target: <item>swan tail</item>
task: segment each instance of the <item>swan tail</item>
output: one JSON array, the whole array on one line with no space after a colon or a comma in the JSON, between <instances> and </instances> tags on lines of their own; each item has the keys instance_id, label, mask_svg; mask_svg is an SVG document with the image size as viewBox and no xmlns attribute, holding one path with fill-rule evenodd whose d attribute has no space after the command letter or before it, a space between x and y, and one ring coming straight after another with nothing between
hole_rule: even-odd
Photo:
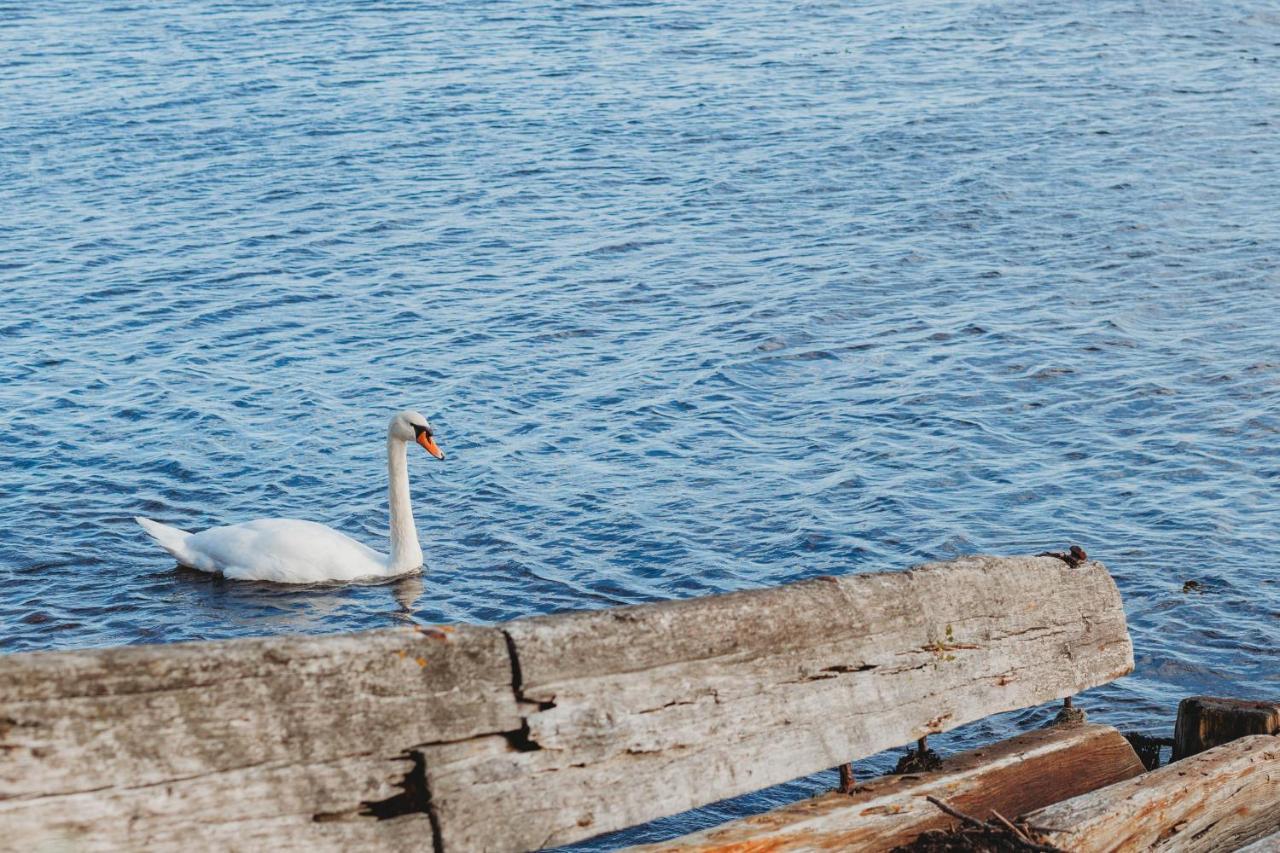
<instances>
[{"instance_id":1,"label":"swan tail","mask_svg":"<svg viewBox=\"0 0 1280 853\"><path fill-rule=\"evenodd\" d=\"M191 533L142 517L133 518L161 547L183 564L191 565L191 557L187 551L187 541Z\"/></svg>"}]
</instances>

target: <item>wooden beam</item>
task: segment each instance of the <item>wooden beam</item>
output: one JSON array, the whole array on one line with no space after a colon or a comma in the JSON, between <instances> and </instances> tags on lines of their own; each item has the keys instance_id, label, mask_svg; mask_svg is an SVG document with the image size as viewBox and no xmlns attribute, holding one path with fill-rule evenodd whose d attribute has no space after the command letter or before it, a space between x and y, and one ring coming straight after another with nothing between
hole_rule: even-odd
<instances>
[{"instance_id":1,"label":"wooden beam","mask_svg":"<svg viewBox=\"0 0 1280 853\"><path fill-rule=\"evenodd\" d=\"M432 830L422 802L401 802L406 816L399 821L381 821L364 805L405 795L401 787L416 765L411 751L427 743L455 740L520 727L505 639L500 630L459 626L434 633L409 628L333 637L289 637L0 656L0 845L29 850L51 842L70 849L166 849L198 836L216 848L215 839L240 840L230 846L253 847L249 839L275 837L281 850L339 839L330 849L363 840L376 845L402 835L410 823L418 845L431 844Z\"/></svg>"},{"instance_id":2,"label":"wooden beam","mask_svg":"<svg viewBox=\"0 0 1280 853\"><path fill-rule=\"evenodd\" d=\"M899 573L822 578L783 587L700 599L535 618L505 625L517 662L525 726L518 738L492 736L425 750L433 807L447 849L520 850L568 843L786 781L999 712L1061 698L1132 671L1132 652L1118 592L1098 562L1072 569L1056 558L968 557Z\"/></svg>"},{"instance_id":3,"label":"wooden beam","mask_svg":"<svg viewBox=\"0 0 1280 853\"><path fill-rule=\"evenodd\" d=\"M1048 843L1078 853L1124 850L1174 849L1188 853L1234 850L1280 830L1280 738L1270 735L1255 735L1230 742L1135 778L1026 814L1027 822L1044 830L1043 837Z\"/></svg>"},{"instance_id":4,"label":"wooden beam","mask_svg":"<svg viewBox=\"0 0 1280 853\"><path fill-rule=\"evenodd\" d=\"M1238 738L1253 734L1280 734L1280 702L1197 696L1184 699L1180 702L1176 720L1172 760L1176 761Z\"/></svg>"},{"instance_id":5,"label":"wooden beam","mask_svg":"<svg viewBox=\"0 0 1280 853\"><path fill-rule=\"evenodd\" d=\"M667 842L633 848L634 853L723 853L757 851L851 850L880 853L909 842L926 830L943 828L955 822L925 799L930 794L969 814L986 819L994 808L1007 818L1141 774L1145 768L1123 736L1109 726L1085 724L1050 727L1016 736L999 743L948 757L941 769L932 772L880 777L858 786L852 796L834 792Z\"/></svg>"},{"instance_id":6,"label":"wooden beam","mask_svg":"<svg viewBox=\"0 0 1280 853\"><path fill-rule=\"evenodd\" d=\"M1100 563L1071 567L1053 558L968 557L904 572L817 579L770 590L524 620L493 628L406 629L336 637L289 637L0 657L0 838L21 848L49 838L76 848L169 849L196 832L212 845L320 849L396 849L433 843L438 851L518 850L578 840L788 780L992 714L1062 697L1130 672L1132 652L1117 589Z\"/></svg>"}]
</instances>

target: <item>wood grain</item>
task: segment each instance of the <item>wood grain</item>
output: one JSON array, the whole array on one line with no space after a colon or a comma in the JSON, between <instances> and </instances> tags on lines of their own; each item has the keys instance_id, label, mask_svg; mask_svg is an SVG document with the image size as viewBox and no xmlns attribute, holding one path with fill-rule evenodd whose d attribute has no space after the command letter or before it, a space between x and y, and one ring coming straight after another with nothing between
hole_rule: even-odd
<instances>
[{"instance_id":1,"label":"wood grain","mask_svg":"<svg viewBox=\"0 0 1280 853\"><path fill-rule=\"evenodd\" d=\"M291 637L0 656L0 836L19 847L51 839L97 849L165 849L169 836L181 838L183 826L201 828L201 838L217 836L214 827L226 825L229 839L266 820L314 823L321 835L333 835L340 815L365 825L374 838L392 837L374 816L359 817L364 804L392 797L412 764L405 752L420 745L519 727L505 638L499 630L461 626L438 632L406 629L330 637ZM421 810L420 844L432 842L426 812Z\"/></svg>"},{"instance_id":2,"label":"wood grain","mask_svg":"<svg viewBox=\"0 0 1280 853\"><path fill-rule=\"evenodd\" d=\"M535 618L505 625L517 658L526 727L518 739L498 737L432 747L426 752L434 806L443 839L450 849L514 850L568 843L790 780L995 713L1060 698L1132 671L1132 652L1118 592L1102 565L1090 562L1074 570L1054 558L971 557L897 573L823 578L777 588L693 600Z\"/></svg>"},{"instance_id":3,"label":"wood grain","mask_svg":"<svg viewBox=\"0 0 1280 853\"><path fill-rule=\"evenodd\" d=\"M1272 735L1254 735L1225 744L1134 778L1027 814L1028 822L1045 829L1044 837L1049 843L1075 853L1161 850L1196 851L1231 851L1280 830L1280 739Z\"/></svg>"},{"instance_id":4,"label":"wood grain","mask_svg":"<svg viewBox=\"0 0 1280 853\"><path fill-rule=\"evenodd\" d=\"M908 842L925 830L942 828L954 822L924 798L930 794L969 814L987 819L993 809L1008 817L1139 775L1144 767L1124 737L1111 727L1090 724L1057 726L1026 733L992 745L948 757L938 771L877 778L859 786L851 796L835 792L663 843L631 848L634 853L745 853L853 850L878 853Z\"/></svg>"},{"instance_id":5,"label":"wood grain","mask_svg":"<svg viewBox=\"0 0 1280 853\"><path fill-rule=\"evenodd\" d=\"M289 637L0 657L0 835L21 848L49 842L96 849L173 849L194 827L212 849L263 847L326 849L522 850L577 840L782 782L992 714L1066 696L1131 671L1132 651L1116 586L1100 563L1071 568L1052 558L968 557L905 572L816 579L774 589L517 621L492 628L405 629L334 637Z\"/></svg>"},{"instance_id":6,"label":"wood grain","mask_svg":"<svg viewBox=\"0 0 1280 853\"><path fill-rule=\"evenodd\" d=\"M1280 853L1280 833L1275 833L1252 843L1240 849L1237 853Z\"/></svg>"},{"instance_id":7,"label":"wood grain","mask_svg":"<svg viewBox=\"0 0 1280 853\"><path fill-rule=\"evenodd\" d=\"M1176 722L1172 760L1176 761L1230 741L1250 734L1280 734L1280 702L1194 696L1182 700L1179 704Z\"/></svg>"}]
</instances>

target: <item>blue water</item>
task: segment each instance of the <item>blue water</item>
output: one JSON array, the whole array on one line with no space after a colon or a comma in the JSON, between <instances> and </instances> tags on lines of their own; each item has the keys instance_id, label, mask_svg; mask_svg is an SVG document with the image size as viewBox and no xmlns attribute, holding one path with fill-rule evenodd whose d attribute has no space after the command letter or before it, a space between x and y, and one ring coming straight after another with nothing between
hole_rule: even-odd
<instances>
[{"instance_id":1,"label":"blue water","mask_svg":"<svg viewBox=\"0 0 1280 853\"><path fill-rule=\"evenodd\" d=\"M1178 699L1191 693L1280 694L1280 272L1280 12L1265 2L1057 3L419 2L347 3L3 4L0 27L0 651L377 628L404 619L479 622L775 584L817 574L890 569L957 554L1029 552L1078 542L1111 567L1125 597L1138 660L1136 674L1084 697L1095 719L1165 735ZM395 584L302 590L222 581L175 568L129 520L138 513L191 529L274 514L324 521L378 546L385 542L384 422L400 407L421 408L436 424L449 459L410 458L428 574ZM823 776L627 835L657 838L832 784ZM1042 708L952 735L951 747L1045 719Z\"/></svg>"}]
</instances>

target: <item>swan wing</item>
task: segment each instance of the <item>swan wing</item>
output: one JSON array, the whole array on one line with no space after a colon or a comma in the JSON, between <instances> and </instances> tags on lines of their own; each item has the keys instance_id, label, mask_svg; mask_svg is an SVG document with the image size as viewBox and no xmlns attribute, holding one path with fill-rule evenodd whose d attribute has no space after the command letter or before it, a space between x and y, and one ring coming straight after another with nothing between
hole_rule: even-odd
<instances>
[{"instance_id":1,"label":"swan wing","mask_svg":"<svg viewBox=\"0 0 1280 853\"><path fill-rule=\"evenodd\" d=\"M200 570L220 573L231 579L272 581L282 583L309 583L329 581L344 581L388 575L388 561L385 556L337 531L319 523L290 519L263 519L240 524L216 527L187 536L184 545L184 563Z\"/></svg>"}]
</instances>

